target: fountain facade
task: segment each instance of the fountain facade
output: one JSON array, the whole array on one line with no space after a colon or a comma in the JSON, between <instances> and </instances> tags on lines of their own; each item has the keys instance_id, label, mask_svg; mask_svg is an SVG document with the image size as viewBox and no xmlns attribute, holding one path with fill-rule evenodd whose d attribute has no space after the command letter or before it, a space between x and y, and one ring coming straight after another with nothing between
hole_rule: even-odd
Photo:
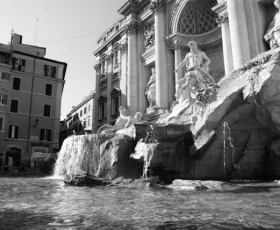
<instances>
[{"instance_id":1,"label":"fountain facade","mask_svg":"<svg viewBox=\"0 0 280 230\"><path fill-rule=\"evenodd\" d=\"M121 120L123 125L118 131L110 132L103 131L99 134L68 137L64 143L57 162L56 175L74 175L81 172L88 173L95 177L113 180L119 177L128 178L138 178L152 176L159 176L160 180L168 183L175 179L210 179L214 180L235 179L252 179L279 178L280 174L279 166L280 120L279 94L280 90L280 49L275 49L262 54L221 80L217 85L214 98L209 97L208 101L202 104L198 98L191 102L178 104L170 111L161 116L155 124L143 121L127 122L133 120L127 115L123 115Z\"/></svg>"}]
</instances>

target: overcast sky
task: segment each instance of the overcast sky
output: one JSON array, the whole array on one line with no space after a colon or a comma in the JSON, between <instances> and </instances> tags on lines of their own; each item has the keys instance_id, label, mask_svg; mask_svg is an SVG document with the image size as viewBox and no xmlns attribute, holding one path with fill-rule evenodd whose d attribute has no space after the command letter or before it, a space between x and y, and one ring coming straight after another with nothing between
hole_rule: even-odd
<instances>
[{"instance_id":1,"label":"overcast sky","mask_svg":"<svg viewBox=\"0 0 280 230\"><path fill-rule=\"evenodd\" d=\"M95 71L93 67L95 59L93 53L97 47L97 39L117 20L122 16L116 12L127 0L0 0L1 5L0 24L1 31L0 36L0 43L7 44L10 40L12 28L16 34L17 33L23 36L23 43L28 44L46 47L46 58L68 63L68 65L65 79L66 81L62 98L61 119L65 118L66 114L71 110L72 106L78 105L84 97L88 95L90 91L95 89Z\"/></svg>"}]
</instances>

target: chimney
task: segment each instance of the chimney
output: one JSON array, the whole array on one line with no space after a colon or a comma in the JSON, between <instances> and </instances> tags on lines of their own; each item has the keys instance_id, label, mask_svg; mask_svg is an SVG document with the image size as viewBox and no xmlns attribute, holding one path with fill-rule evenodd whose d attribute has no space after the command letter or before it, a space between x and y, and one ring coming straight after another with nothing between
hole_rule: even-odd
<instances>
[{"instance_id":1,"label":"chimney","mask_svg":"<svg viewBox=\"0 0 280 230\"><path fill-rule=\"evenodd\" d=\"M13 33L11 39L11 44L22 44L22 36L18 34Z\"/></svg>"}]
</instances>

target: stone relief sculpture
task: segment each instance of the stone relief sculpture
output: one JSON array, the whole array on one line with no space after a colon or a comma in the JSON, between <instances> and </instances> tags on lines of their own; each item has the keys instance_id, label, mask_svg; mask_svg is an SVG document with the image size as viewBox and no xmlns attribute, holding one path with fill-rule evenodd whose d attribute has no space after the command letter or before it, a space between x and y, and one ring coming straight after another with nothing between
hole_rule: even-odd
<instances>
[{"instance_id":1,"label":"stone relief sculpture","mask_svg":"<svg viewBox=\"0 0 280 230\"><path fill-rule=\"evenodd\" d=\"M149 108L151 108L155 106L156 104L156 82L155 69L153 66L151 69L152 75L150 77L149 81L146 86L146 89L145 94L147 97L149 104Z\"/></svg>"},{"instance_id":2,"label":"stone relief sculpture","mask_svg":"<svg viewBox=\"0 0 280 230\"><path fill-rule=\"evenodd\" d=\"M146 49L147 49L154 45L154 30L153 26L149 25L151 26L147 26L145 27L144 36L144 45Z\"/></svg>"},{"instance_id":3,"label":"stone relief sculpture","mask_svg":"<svg viewBox=\"0 0 280 230\"><path fill-rule=\"evenodd\" d=\"M186 71L185 75L181 80L177 82L176 88L176 92L175 97L179 104L180 104L187 100L192 98L196 98L196 100L203 101L207 100L207 96L209 89L215 85L215 81L209 73L209 65L211 61L204 52L198 49L198 44L194 41L190 41L188 44L191 52L187 53L183 61L179 64L175 70L176 72L186 64Z\"/></svg>"},{"instance_id":4,"label":"stone relief sculpture","mask_svg":"<svg viewBox=\"0 0 280 230\"><path fill-rule=\"evenodd\" d=\"M280 0L274 0L274 4L278 10L278 11L274 17L273 21L272 21L267 30L264 36L265 41L268 42L272 50L273 49L280 47Z\"/></svg>"}]
</instances>

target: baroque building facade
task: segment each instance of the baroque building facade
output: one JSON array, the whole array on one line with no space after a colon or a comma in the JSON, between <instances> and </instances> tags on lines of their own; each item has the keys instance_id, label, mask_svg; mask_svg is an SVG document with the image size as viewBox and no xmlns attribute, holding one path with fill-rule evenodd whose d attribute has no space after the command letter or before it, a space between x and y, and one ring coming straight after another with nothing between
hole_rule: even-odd
<instances>
[{"instance_id":1,"label":"baroque building facade","mask_svg":"<svg viewBox=\"0 0 280 230\"><path fill-rule=\"evenodd\" d=\"M46 48L25 44L22 43L22 36L18 34L13 34L9 45L0 44L0 152L1 166L7 165L19 167L22 164L29 167L31 155L36 152L49 153L57 152L59 148L60 117L62 92L64 86L67 63L45 58Z\"/></svg>"},{"instance_id":2,"label":"baroque building facade","mask_svg":"<svg viewBox=\"0 0 280 230\"><path fill-rule=\"evenodd\" d=\"M269 45L264 41L263 37L277 10L272 0L129 0L117 11L123 16L98 38L98 47L94 54L96 58L95 68L96 72L96 129L105 124L114 124L118 114L118 107L122 105L128 109L130 115L134 115L137 111L142 112L145 120L153 120L172 106L174 99L176 83L183 78L185 69L174 72L175 68L180 64L189 50L188 43L193 40L197 42L201 50L205 52L211 61L210 66L210 73L216 82L233 70L238 68L258 54L269 49ZM151 75L154 77L153 95L155 99L155 106L148 97L147 88Z\"/></svg>"}]
</instances>

